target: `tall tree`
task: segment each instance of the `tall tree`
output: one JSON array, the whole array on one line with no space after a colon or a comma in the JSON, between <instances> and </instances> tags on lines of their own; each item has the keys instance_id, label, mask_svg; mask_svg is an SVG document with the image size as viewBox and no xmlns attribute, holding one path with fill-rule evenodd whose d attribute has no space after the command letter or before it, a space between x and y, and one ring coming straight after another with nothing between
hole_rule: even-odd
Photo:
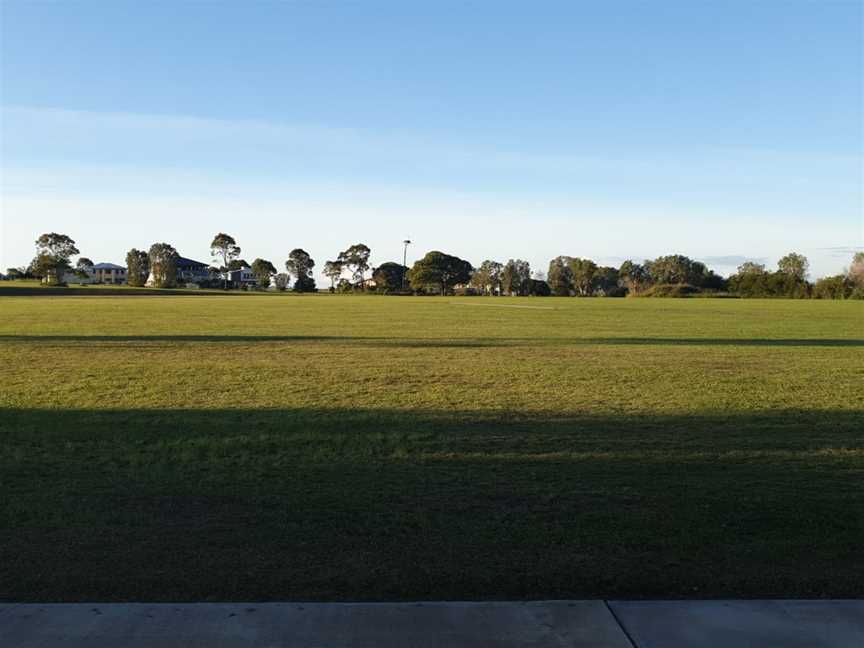
<instances>
[{"instance_id":1,"label":"tall tree","mask_svg":"<svg viewBox=\"0 0 864 648\"><path fill-rule=\"evenodd\" d=\"M570 268L572 277L574 291L577 295L584 296L590 296L593 292L593 287L597 266L595 262L589 259L572 258L568 264Z\"/></svg>"},{"instance_id":2,"label":"tall tree","mask_svg":"<svg viewBox=\"0 0 864 648\"><path fill-rule=\"evenodd\" d=\"M529 281L529 295L534 296L551 296L551 290L549 285L546 280L541 279L531 278Z\"/></svg>"},{"instance_id":3,"label":"tall tree","mask_svg":"<svg viewBox=\"0 0 864 648\"><path fill-rule=\"evenodd\" d=\"M229 272L251 267L249 263L244 259L232 259L228 264L227 269Z\"/></svg>"},{"instance_id":4,"label":"tall tree","mask_svg":"<svg viewBox=\"0 0 864 648\"><path fill-rule=\"evenodd\" d=\"M323 267L323 274L331 280L331 293L335 290L336 283L341 277L343 270L342 264L338 261L331 261L327 260Z\"/></svg>"},{"instance_id":5,"label":"tall tree","mask_svg":"<svg viewBox=\"0 0 864 648\"><path fill-rule=\"evenodd\" d=\"M694 261L683 255L668 255L656 258L652 261L646 262L645 267L651 277L651 283L658 284L685 284L689 283L697 286L701 285L701 279L705 271L705 265Z\"/></svg>"},{"instance_id":6,"label":"tall tree","mask_svg":"<svg viewBox=\"0 0 864 648\"><path fill-rule=\"evenodd\" d=\"M571 257L567 256L559 256L550 261L547 277L547 281L553 295L560 296L570 296L573 290L573 280L572 271L570 267Z\"/></svg>"},{"instance_id":7,"label":"tall tree","mask_svg":"<svg viewBox=\"0 0 864 648\"><path fill-rule=\"evenodd\" d=\"M276 287L278 291L285 291L288 287L290 283L290 276L285 273L280 273L275 275L274 280Z\"/></svg>"},{"instance_id":8,"label":"tall tree","mask_svg":"<svg viewBox=\"0 0 864 648\"><path fill-rule=\"evenodd\" d=\"M297 292L313 292L315 289L315 283L313 278L313 269L315 265L314 261L306 251L298 248L291 251L285 265L287 271L296 278L294 289Z\"/></svg>"},{"instance_id":9,"label":"tall tree","mask_svg":"<svg viewBox=\"0 0 864 648\"><path fill-rule=\"evenodd\" d=\"M262 288L266 288L270 286L271 281L271 277L277 274L277 270L270 261L259 258L257 258L252 262L251 269L253 274L255 275L258 286Z\"/></svg>"},{"instance_id":10,"label":"tall tree","mask_svg":"<svg viewBox=\"0 0 864 648\"><path fill-rule=\"evenodd\" d=\"M215 259L220 259L222 263L220 270L224 273L224 288L227 289L228 281L228 277L227 272L231 269L229 266L232 260L238 258L241 252L241 248L237 246L235 239L230 235L223 233L218 233L214 238L210 245L211 251L211 256Z\"/></svg>"},{"instance_id":11,"label":"tall tree","mask_svg":"<svg viewBox=\"0 0 864 648\"><path fill-rule=\"evenodd\" d=\"M317 292L315 279L311 276L298 278L293 288L293 292L304 293Z\"/></svg>"},{"instance_id":12,"label":"tall tree","mask_svg":"<svg viewBox=\"0 0 864 648\"><path fill-rule=\"evenodd\" d=\"M856 286L864 289L864 251L860 251L855 254L846 274L848 279Z\"/></svg>"},{"instance_id":13,"label":"tall tree","mask_svg":"<svg viewBox=\"0 0 864 648\"><path fill-rule=\"evenodd\" d=\"M369 268L369 258L372 250L364 244L359 243L349 247L349 248L339 254L337 261L344 267L351 271L354 281L360 285L361 289L365 289L364 282L364 277L365 273Z\"/></svg>"},{"instance_id":14,"label":"tall tree","mask_svg":"<svg viewBox=\"0 0 864 648\"><path fill-rule=\"evenodd\" d=\"M92 260L86 257L79 257L75 265L74 274L80 279L87 279L90 277L90 273L93 269L94 264Z\"/></svg>"},{"instance_id":15,"label":"tall tree","mask_svg":"<svg viewBox=\"0 0 864 648\"><path fill-rule=\"evenodd\" d=\"M496 261L490 260L484 260L481 264L472 274L470 284L479 292L485 295L496 294L500 291L502 264Z\"/></svg>"},{"instance_id":16,"label":"tall tree","mask_svg":"<svg viewBox=\"0 0 864 648\"><path fill-rule=\"evenodd\" d=\"M460 258L437 251L431 251L415 263L407 275L412 289L420 290L433 286L440 291L441 296L445 294L457 284L469 283L471 276L472 268L470 263Z\"/></svg>"},{"instance_id":17,"label":"tall tree","mask_svg":"<svg viewBox=\"0 0 864 648\"><path fill-rule=\"evenodd\" d=\"M130 286L139 287L144 286L147 280L150 270L148 253L134 248L126 254L127 276L127 282Z\"/></svg>"},{"instance_id":18,"label":"tall tree","mask_svg":"<svg viewBox=\"0 0 864 648\"><path fill-rule=\"evenodd\" d=\"M620 280L630 293L637 294L650 284L650 277L644 266L631 260L625 260L619 268L619 276Z\"/></svg>"},{"instance_id":19,"label":"tall tree","mask_svg":"<svg viewBox=\"0 0 864 648\"><path fill-rule=\"evenodd\" d=\"M396 292L403 289L405 276L408 271L407 267L394 262L387 262L374 269L372 276L378 292Z\"/></svg>"},{"instance_id":20,"label":"tall tree","mask_svg":"<svg viewBox=\"0 0 864 648\"><path fill-rule=\"evenodd\" d=\"M502 293L509 295L525 296L530 293L531 285L531 272L529 262L518 259L510 259L503 267L501 273L501 287Z\"/></svg>"},{"instance_id":21,"label":"tall tree","mask_svg":"<svg viewBox=\"0 0 864 648\"><path fill-rule=\"evenodd\" d=\"M155 243L150 247L149 254L149 264L151 272L154 287L164 288L173 287L176 282L178 253L174 247L166 243Z\"/></svg>"},{"instance_id":22,"label":"tall tree","mask_svg":"<svg viewBox=\"0 0 864 648\"><path fill-rule=\"evenodd\" d=\"M761 274L765 272L765 265L752 261L746 261L737 267L737 274Z\"/></svg>"},{"instance_id":23,"label":"tall tree","mask_svg":"<svg viewBox=\"0 0 864 648\"><path fill-rule=\"evenodd\" d=\"M783 274L800 282L805 282L809 269L809 262L805 256L793 252L786 255L778 261L778 271Z\"/></svg>"},{"instance_id":24,"label":"tall tree","mask_svg":"<svg viewBox=\"0 0 864 648\"><path fill-rule=\"evenodd\" d=\"M44 282L51 284L62 284L64 273L71 268L70 261L72 256L79 254L79 250L75 246L75 241L66 235L52 232L41 235L36 241L37 256L34 262L34 268L41 273Z\"/></svg>"},{"instance_id":25,"label":"tall tree","mask_svg":"<svg viewBox=\"0 0 864 648\"><path fill-rule=\"evenodd\" d=\"M855 287L852 281L844 274L834 276L824 277L816 281L815 285L813 286L812 297L816 299L848 299L854 292Z\"/></svg>"},{"instance_id":26,"label":"tall tree","mask_svg":"<svg viewBox=\"0 0 864 648\"><path fill-rule=\"evenodd\" d=\"M699 261L692 261L687 269L685 277L685 283L698 287L704 286L709 277L714 274L707 268L705 264Z\"/></svg>"},{"instance_id":27,"label":"tall tree","mask_svg":"<svg viewBox=\"0 0 864 648\"><path fill-rule=\"evenodd\" d=\"M602 296L623 296L624 292L620 285L620 274L617 268L605 266L599 266L595 273L593 284L593 290L594 294Z\"/></svg>"}]
</instances>

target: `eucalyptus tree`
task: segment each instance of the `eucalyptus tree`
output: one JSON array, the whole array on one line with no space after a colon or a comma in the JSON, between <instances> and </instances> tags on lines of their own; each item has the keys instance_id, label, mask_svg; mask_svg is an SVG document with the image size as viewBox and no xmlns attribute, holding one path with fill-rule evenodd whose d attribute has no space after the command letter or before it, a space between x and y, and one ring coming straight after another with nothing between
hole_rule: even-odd
<instances>
[{"instance_id":1,"label":"eucalyptus tree","mask_svg":"<svg viewBox=\"0 0 864 648\"><path fill-rule=\"evenodd\" d=\"M223 273L224 286L227 290L228 280L228 271L232 269L230 266L231 262L239 257L241 250L232 236L224 233L218 233L211 242L211 256L215 259L221 260L222 264L220 269Z\"/></svg>"},{"instance_id":2,"label":"eucalyptus tree","mask_svg":"<svg viewBox=\"0 0 864 648\"><path fill-rule=\"evenodd\" d=\"M737 274L760 274L765 273L765 265L754 261L746 261L737 267Z\"/></svg>"},{"instance_id":3,"label":"eucalyptus tree","mask_svg":"<svg viewBox=\"0 0 864 648\"><path fill-rule=\"evenodd\" d=\"M408 270L406 266L393 262L386 262L373 270L372 277L376 285L375 287L378 292L395 292L403 289L405 277Z\"/></svg>"},{"instance_id":4,"label":"eucalyptus tree","mask_svg":"<svg viewBox=\"0 0 864 648\"><path fill-rule=\"evenodd\" d=\"M165 243L155 243L150 248L148 256L149 260L150 274L154 287L165 288L175 286L177 271L177 261L179 256L175 248L169 244Z\"/></svg>"},{"instance_id":5,"label":"eucalyptus tree","mask_svg":"<svg viewBox=\"0 0 864 648\"><path fill-rule=\"evenodd\" d=\"M484 260L481 264L472 274L470 284L480 293L486 295L490 294L494 295L499 293L501 288L501 272L503 268L502 264L496 261L490 260Z\"/></svg>"},{"instance_id":6,"label":"eucalyptus tree","mask_svg":"<svg viewBox=\"0 0 864 648\"><path fill-rule=\"evenodd\" d=\"M271 280L272 277L277 274L277 270L271 262L260 258L256 258L251 265L252 272L256 278L258 286L262 288L266 288L270 286Z\"/></svg>"},{"instance_id":7,"label":"eucalyptus tree","mask_svg":"<svg viewBox=\"0 0 864 648\"><path fill-rule=\"evenodd\" d=\"M646 268L642 264L629 260L625 260L621 265L619 269L619 280L628 290L631 294L637 294L650 285L650 277Z\"/></svg>"},{"instance_id":8,"label":"eucalyptus tree","mask_svg":"<svg viewBox=\"0 0 864 648\"><path fill-rule=\"evenodd\" d=\"M364 244L360 243L351 246L339 254L337 260L340 265L350 271L355 282L361 286L361 289L365 289L364 282L365 272L370 269L369 259L371 252L370 248Z\"/></svg>"},{"instance_id":9,"label":"eucalyptus tree","mask_svg":"<svg viewBox=\"0 0 864 648\"><path fill-rule=\"evenodd\" d=\"M531 272L529 262L518 259L510 259L503 267L501 273L501 287L502 293L510 295L525 296L530 293L531 285Z\"/></svg>"},{"instance_id":10,"label":"eucalyptus tree","mask_svg":"<svg viewBox=\"0 0 864 648\"><path fill-rule=\"evenodd\" d=\"M140 287L145 285L149 274L150 269L149 256L147 252L133 248L126 254L127 278L127 283L131 286Z\"/></svg>"},{"instance_id":11,"label":"eucalyptus tree","mask_svg":"<svg viewBox=\"0 0 864 648\"><path fill-rule=\"evenodd\" d=\"M466 284L470 281L473 268L470 263L458 257L446 254L439 251L431 251L415 263L408 274L408 279L413 290L422 290L434 286L442 296L458 284Z\"/></svg>"},{"instance_id":12,"label":"eucalyptus tree","mask_svg":"<svg viewBox=\"0 0 864 648\"><path fill-rule=\"evenodd\" d=\"M342 262L327 260L323 267L323 273L331 282L331 293L335 290L336 283L341 277L343 270Z\"/></svg>"},{"instance_id":13,"label":"eucalyptus tree","mask_svg":"<svg viewBox=\"0 0 864 648\"><path fill-rule=\"evenodd\" d=\"M560 296L570 296L573 291L573 276L570 264L572 258L568 256L558 256L550 261L549 268L547 274L547 282L553 295Z\"/></svg>"},{"instance_id":14,"label":"eucalyptus tree","mask_svg":"<svg viewBox=\"0 0 864 648\"><path fill-rule=\"evenodd\" d=\"M597 270L597 266L595 262L589 259L575 258L571 258L568 265L572 274L573 289L578 296L588 296L592 294L594 281Z\"/></svg>"},{"instance_id":15,"label":"eucalyptus tree","mask_svg":"<svg viewBox=\"0 0 864 648\"><path fill-rule=\"evenodd\" d=\"M290 283L290 276L285 273L277 273L274 278L274 282L277 290L283 292L287 289Z\"/></svg>"},{"instance_id":16,"label":"eucalyptus tree","mask_svg":"<svg viewBox=\"0 0 864 648\"><path fill-rule=\"evenodd\" d=\"M34 272L41 276L44 282L50 284L62 284L64 273L71 269L70 260L72 256L79 254L79 250L75 247L75 241L65 234L52 232L41 235L35 242L37 254L32 264Z\"/></svg>"},{"instance_id":17,"label":"eucalyptus tree","mask_svg":"<svg viewBox=\"0 0 864 648\"><path fill-rule=\"evenodd\" d=\"M855 285L861 288L864 288L864 251L861 251L854 254L852 262L847 270L846 274L849 280Z\"/></svg>"},{"instance_id":18,"label":"eucalyptus tree","mask_svg":"<svg viewBox=\"0 0 864 648\"><path fill-rule=\"evenodd\" d=\"M778 262L778 270L779 272L800 282L805 282L809 269L809 262L807 258L800 254L792 252L781 258Z\"/></svg>"},{"instance_id":19,"label":"eucalyptus tree","mask_svg":"<svg viewBox=\"0 0 864 648\"><path fill-rule=\"evenodd\" d=\"M293 289L297 292L311 292L315 290L315 284L312 270L315 266L315 262L305 250L297 248L291 251L285 265L287 272L297 278Z\"/></svg>"}]
</instances>

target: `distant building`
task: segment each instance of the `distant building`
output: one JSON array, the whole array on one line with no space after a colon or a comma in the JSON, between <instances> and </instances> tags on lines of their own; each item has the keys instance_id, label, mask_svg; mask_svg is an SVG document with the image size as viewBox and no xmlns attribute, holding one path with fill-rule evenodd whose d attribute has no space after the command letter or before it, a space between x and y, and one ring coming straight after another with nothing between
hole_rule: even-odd
<instances>
[{"instance_id":1,"label":"distant building","mask_svg":"<svg viewBox=\"0 0 864 648\"><path fill-rule=\"evenodd\" d=\"M84 271L91 277L93 283L124 284L127 282L127 270L125 267L110 263L98 263Z\"/></svg>"},{"instance_id":2,"label":"distant building","mask_svg":"<svg viewBox=\"0 0 864 648\"><path fill-rule=\"evenodd\" d=\"M248 287L257 285L257 279L251 269L251 268L245 266L238 269L229 271L222 274L223 279L227 279L235 287L247 286Z\"/></svg>"},{"instance_id":3,"label":"distant building","mask_svg":"<svg viewBox=\"0 0 864 648\"><path fill-rule=\"evenodd\" d=\"M69 284L98 284L100 283L118 285L127 283L127 269L123 266L105 262L86 267L82 267L75 270L64 273L63 282Z\"/></svg>"},{"instance_id":4,"label":"distant building","mask_svg":"<svg viewBox=\"0 0 864 648\"><path fill-rule=\"evenodd\" d=\"M198 283L210 279L211 275L208 264L182 257L178 257L176 265L177 269L177 277L178 283Z\"/></svg>"},{"instance_id":5,"label":"distant building","mask_svg":"<svg viewBox=\"0 0 864 648\"><path fill-rule=\"evenodd\" d=\"M212 273L210 272L208 264L183 257L178 257L176 261L176 284L197 284L212 278ZM151 270L145 285L152 286L156 283Z\"/></svg>"}]
</instances>

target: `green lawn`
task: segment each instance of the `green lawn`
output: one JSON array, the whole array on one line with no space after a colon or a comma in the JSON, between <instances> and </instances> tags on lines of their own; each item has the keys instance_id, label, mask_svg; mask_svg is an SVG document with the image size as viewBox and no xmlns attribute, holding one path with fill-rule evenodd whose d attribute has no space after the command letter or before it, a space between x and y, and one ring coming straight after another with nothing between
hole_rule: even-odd
<instances>
[{"instance_id":1,"label":"green lawn","mask_svg":"<svg viewBox=\"0 0 864 648\"><path fill-rule=\"evenodd\" d=\"M269 295L0 297L0 600L325 600L646 597L864 597L864 302L713 300L420 298Z\"/></svg>"}]
</instances>

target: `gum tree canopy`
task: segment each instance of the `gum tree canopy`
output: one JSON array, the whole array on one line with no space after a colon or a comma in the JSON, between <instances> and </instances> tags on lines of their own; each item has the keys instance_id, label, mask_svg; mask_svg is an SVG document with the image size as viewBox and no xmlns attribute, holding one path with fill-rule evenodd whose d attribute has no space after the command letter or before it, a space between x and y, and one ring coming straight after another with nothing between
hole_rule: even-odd
<instances>
[{"instance_id":1,"label":"gum tree canopy","mask_svg":"<svg viewBox=\"0 0 864 648\"><path fill-rule=\"evenodd\" d=\"M386 262L374 270L372 277L376 284L376 289L380 292L391 292L398 291L403 288L405 276L408 270L407 267L395 262Z\"/></svg>"},{"instance_id":2,"label":"gum tree canopy","mask_svg":"<svg viewBox=\"0 0 864 648\"><path fill-rule=\"evenodd\" d=\"M349 248L339 254L337 261L342 267L349 269L352 273L355 282L359 282L360 286L364 289L364 278L365 272L370 268L369 259L371 252L370 248L364 244L360 243L348 247Z\"/></svg>"},{"instance_id":3,"label":"gum tree canopy","mask_svg":"<svg viewBox=\"0 0 864 648\"><path fill-rule=\"evenodd\" d=\"M793 278L800 282L804 282L809 271L809 263L806 257L800 254L792 252L781 258L778 262L778 271L783 274Z\"/></svg>"},{"instance_id":4,"label":"gum tree canopy","mask_svg":"<svg viewBox=\"0 0 864 648\"><path fill-rule=\"evenodd\" d=\"M514 296L526 296L530 294L531 286L531 271L529 262L519 259L510 259L503 267L501 273L501 289L504 294Z\"/></svg>"},{"instance_id":5,"label":"gum tree canopy","mask_svg":"<svg viewBox=\"0 0 864 648\"><path fill-rule=\"evenodd\" d=\"M343 269L342 264L338 261L327 260L323 267L323 274L331 280L331 292L335 289L336 282L340 279Z\"/></svg>"},{"instance_id":6,"label":"gum tree canopy","mask_svg":"<svg viewBox=\"0 0 864 648\"><path fill-rule=\"evenodd\" d=\"M71 268L70 260L72 256L79 254L79 250L75 247L75 241L66 235L53 232L41 235L36 241L37 255L32 265L35 272L40 273L46 283L62 283L63 274Z\"/></svg>"},{"instance_id":7,"label":"gum tree canopy","mask_svg":"<svg viewBox=\"0 0 864 648\"><path fill-rule=\"evenodd\" d=\"M412 289L419 290L432 286L437 287L442 295L458 284L464 284L470 281L473 269L470 263L457 257L437 251L428 252L422 259L417 261L409 272L409 281Z\"/></svg>"},{"instance_id":8,"label":"gum tree canopy","mask_svg":"<svg viewBox=\"0 0 864 648\"><path fill-rule=\"evenodd\" d=\"M149 254L149 264L151 271L152 279L154 287L163 288L173 287L176 281L178 253L174 247L166 243L155 243L150 247Z\"/></svg>"},{"instance_id":9,"label":"gum tree canopy","mask_svg":"<svg viewBox=\"0 0 864 648\"><path fill-rule=\"evenodd\" d=\"M285 265L287 272L296 277L294 292L315 292L315 283L312 270L315 266L315 262L305 250L298 248L291 251Z\"/></svg>"},{"instance_id":10,"label":"gum tree canopy","mask_svg":"<svg viewBox=\"0 0 864 648\"><path fill-rule=\"evenodd\" d=\"M271 277L277 274L277 270L270 261L259 258L257 258L252 262L251 267L252 273L255 275L258 286L262 288L268 288L271 282Z\"/></svg>"},{"instance_id":11,"label":"gum tree canopy","mask_svg":"<svg viewBox=\"0 0 864 648\"><path fill-rule=\"evenodd\" d=\"M149 256L147 252L133 248L128 252L126 257L127 273L127 283L131 286L140 287L145 285L149 272Z\"/></svg>"},{"instance_id":12,"label":"gum tree canopy","mask_svg":"<svg viewBox=\"0 0 864 648\"><path fill-rule=\"evenodd\" d=\"M231 270L231 262L239 257L241 250L232 236L224 233L218 233L211 243L211 256L216 259L221 259L222 263L220 270L224 273L224 287L227 288L228 277L227 272Z\"/></svg>"},{"instance_id":13,"label":"gum tree canopy","mask_svg":"<svg viewBox=\"0 0 864 648\"><path fill-rule=\"evenodd\" d=\"M568 256L558 256L550 261L547 276L547 280L552 293L557 296L570 296L574 289L573 274L571 266L573 258Z\"/></svg>"},{"instance_id":14,"label":"gum tree canopy","mask_svg":"<svg viewBox=\"0 0 864 648\"><path fill-rule=\"evenodd\" d=\"M495 295L499 293L501 288L501 274L503 267L502 263L492 260L484 260L479 267L473 273L471 279L471 285L480 293L486 295L490 294Z\"/></svg>"}]
</instances>

